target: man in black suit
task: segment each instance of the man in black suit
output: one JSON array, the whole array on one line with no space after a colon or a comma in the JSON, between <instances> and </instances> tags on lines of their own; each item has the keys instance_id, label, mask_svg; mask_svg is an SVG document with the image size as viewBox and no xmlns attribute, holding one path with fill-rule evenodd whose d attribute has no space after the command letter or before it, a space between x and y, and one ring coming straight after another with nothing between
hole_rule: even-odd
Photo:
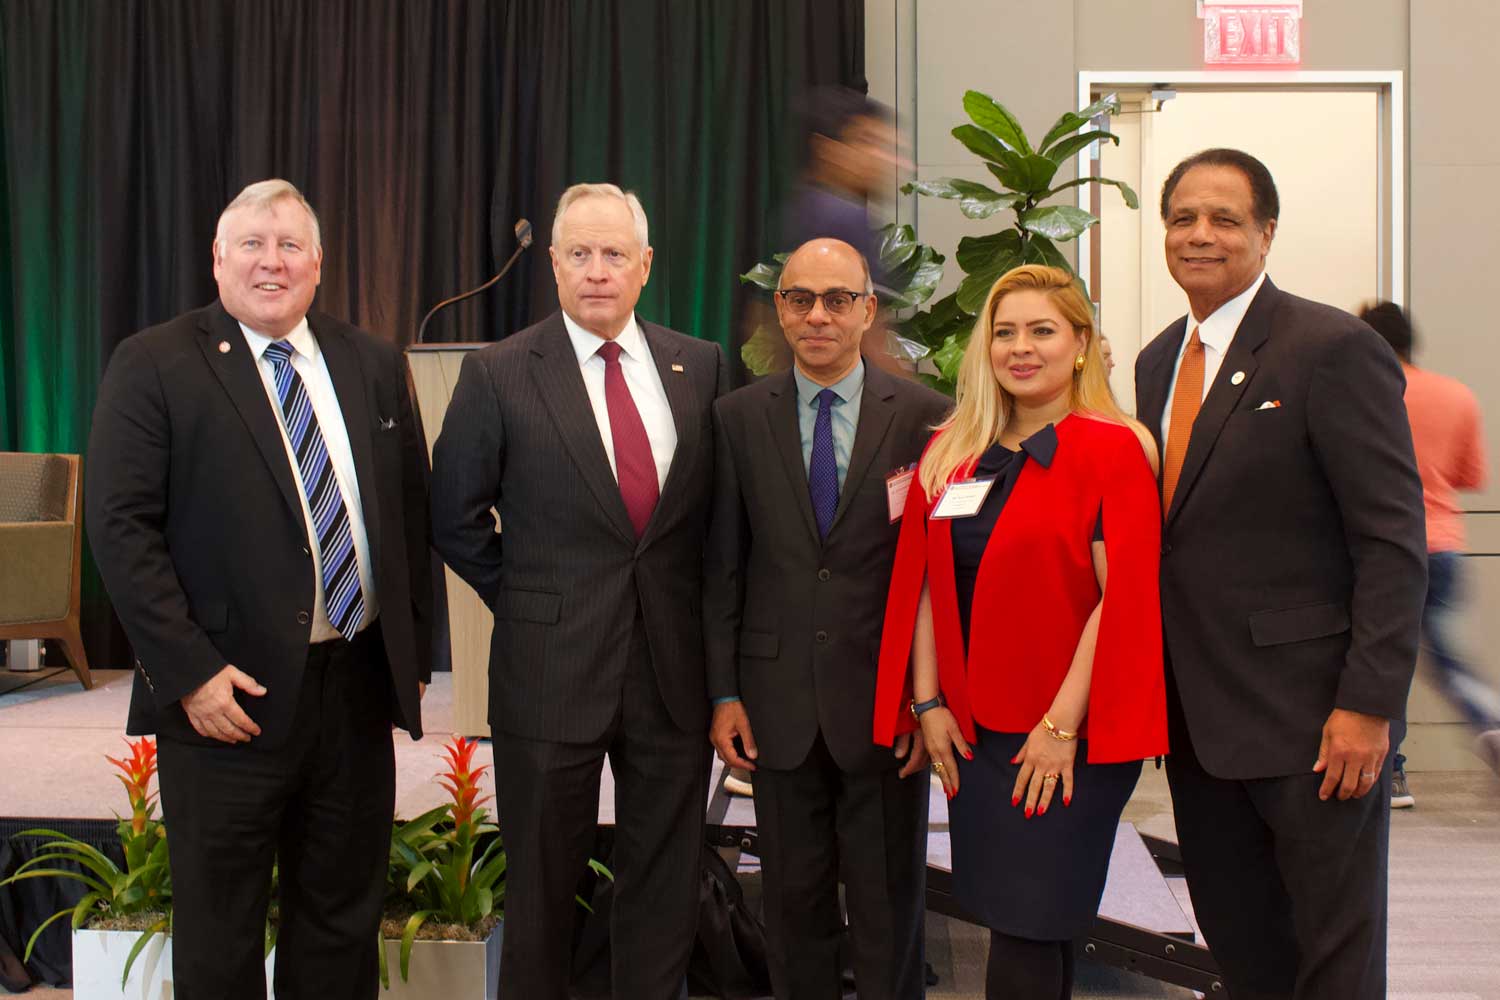
<instances>
[{"instance_id":1,"label":"man in black suit","mask_svg":"<svg viewBox=\"0 0 1500 1000\"><path fill-rule=\"evenodd\" d=\"M550 251L562 312L466 358L434 454L434 537L441 554L494 611L489 684L499 823L509 855L501 994L507 998L563 1000L567 995L576 887L594 842L602 763L609 756L616 802L615 897L611 917L612 993L637 1000L676 998L693 944L709 759L702 637L702 554L713 472L710 406L727 385L727 371L720 347L637 319L633 311L652 264L646 218L638 200L610 183L569 187L558 203Z\"/></svg>"},{"instance_id":2,"label":"man in black suit","mask_svg":"<svg viewBox=\"0 0 1500 1000\"><path fill-rule=\"evenodd\" d=\"M850 953L860 997L910 1000L924 995L923 929L928 785L921 741L899 736L895 755L872 742L875 684L884 608L903 506L891 483L910 484L913 466L950 403L946 397L863 361L859 347L877 312L867 263L855 248L838 239L816 239L802 245L786 262L776 294L777 315L795 356L794 369L733 393L715 404L717 475L705 605L713 742L726 764L753 770L771 977L777 999L841 997L839 880L847 887Z\"/></svg>"},{"instance_id":3,"label":"man in black suit","mask_svg":"<svg viewBox=\"0 0 1500 1000\"><path fill-rule=\"evenodd\" d=\"M421 736L419 698L431 669L431 589L423 451L410 407L403 361L395 347L309 308L320 278L322 251L316 217L299 192L284 180L250 184L221 214L213 247L219 301L125 340L115 351L101 387L89 447L87 518L95 557L137 659L128 732L158 734L161 795L174 885L173 957L176 993L185 1000L263 997L263 934L274 862L279 864L279 932L274 991L279 998L373 997L378 993L377 944L394 801L393 723Z\"/></svg>"},{"instance_id":4,"label":"man in black suit","mask_svg":"<svg viewBox=\"0 0 1500 1000\"><path fill-rule=\"evenodd\" d=\"M1138 415L1163 445L1162 607L1169 673L1170 779L1180 843L1196 916L1236 998L1358 999L1384 997L1390 768L1385 762L1391 720L1401 720L1415 661L1425 582L1423 501L1402 401L1404 380L1393 352L1369 327L1344 312L1281 292L1263 274L1280 209L1273 180L1261 162L1237 149L1200 152L1177 166L1164 185L1161 204L1168 269L1187 294L1192 315L1171 325L1140 354L1136 369Z\"/></svg>"}]
</instances>

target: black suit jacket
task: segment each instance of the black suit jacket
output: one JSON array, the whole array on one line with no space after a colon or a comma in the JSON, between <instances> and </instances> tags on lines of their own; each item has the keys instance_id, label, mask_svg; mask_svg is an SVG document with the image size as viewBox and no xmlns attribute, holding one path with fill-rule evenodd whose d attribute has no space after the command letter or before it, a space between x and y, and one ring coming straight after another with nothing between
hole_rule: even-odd
<instances>
[{"instance_id":1,"label":"black suit jacket","mask_svg":"<svg viewBox=\"0 0 1500 1000\"><path fill-rule=\"evenodd\" d=\"M725 396L715 407L717 433L715 511L708 557L708 586L705 600L710 698L737 695L743 700L764 766L785 771L802 763L820 729L835 761L847 772L900 766L888 748L873 744L874 697L885 603L900 525L890 521L886 485L888 473L917 462L933 430L952 404L945 396L867 364L855 439L836 514L826 540L820 539L812 509L798 423L796 383L790 371Z\"/></svg>"},{"instance_id":2,"label":"black suit jacket","mask_svg":"<svg viewBox=\"0 0 1500 1000\"><path fill-rule=\"evenodd\" d=\"M710 406L727 385L727 368L719 346L638 320L665 389L678 437L668 476L644 536L637 540L612 471L561 312L465 358L433 457L434 543L450 565L495 612L490 658L490 724L517 737L586 743L603 734L618 709L631 631L639 605L661 694L674 721L685 731L706 727L702 635L702 551L714 468ZM504 533L496 533L491 507L497 509Z\"/></svg>"},{"instance_id":3,"label":"black suit jacket","mask_svg":"<svg viewBox=\"0 0 1500 1000\"><path fill-rule=\"evenodd\" d=\"M1345 312L1282 292L1267 279L1241 322L1197 417L1163 534L1161 594L1168 664L1194 748L1207 771L1221 778L1246 779L1307 772L1317 757L1322 725L1334 707L1401 719L1414 668L1426 580L1423 502L1403 400L1404 378L1392 350L1369 327ZM1186 332L1185 318L1169 327L1140 353L1136 367L1138 416L1158 438L1176 358Z\"/></svg>"},{"instance_id":4,"label":"black suit jacket","mask_svg":"<svg viewBox=\"0 0 1500 1000\"><path fill-rule=\"evenodd\" d=\"M298 489L269 398L238 324L218 302L123 340L111 358L95 409L87 463L86 513L91 545L105 583L137 658L127 731L211 743L192 730L179 701L229 663L267 687L264 697L236 696L263 731L253 745L276 747L287 739L294 717L310 640L315 580ZM379 625L389 677L373 679L392 687L392 721L421 736L418 681L430 678L432 585L428 552L424 452L411 409L403 359L396 347L330 317L313 312L307 317L334 383L354 458L379 607Z\"/></svg>"}]
</instances>

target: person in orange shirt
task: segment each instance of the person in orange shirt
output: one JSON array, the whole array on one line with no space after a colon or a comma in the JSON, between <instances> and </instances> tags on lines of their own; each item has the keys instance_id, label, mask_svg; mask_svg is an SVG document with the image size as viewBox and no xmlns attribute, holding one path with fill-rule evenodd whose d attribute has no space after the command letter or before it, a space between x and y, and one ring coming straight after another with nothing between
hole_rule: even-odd
<instances>
[{"instance_id":1,"label":"person in orange shirt","mask_svg":"<svg viewBox=\"0 0 1500 1000\"><path fill-rule=\"evenodd\" d=\"M929 442L907 494L883 629L874 718L875 742L890 746L900 733L919 729L949 800L955 896L964 908L992 930L985 995L1054 1000L1072 995L1073 941L1090 928L1101 898L1118 820L1140 774L1141 761L1168 749L1158 582L1161 512L1156 486L1154 443L1146 429L1123 414L1110 393L1090 306L1072 275L1057 268L1027 265L1004 274L990 290L961 363L955 410Z\"/></svg>"},{"instance_id":2,"label":"person in orange shirt","mask_svg":"<svg viewBox=\"0 0 1500 1000\"><path fill-rule=\"evenodd\" d=\"M1426 518L1429 581L1422 621L1422 645L1435 669L1434 679L1442 693L1479 733L1475 748L1491 768L1500 773L1500 696L1474 673L1461 655L1453 632L1463 590L1462 560L1465 543L1463 515L1456 493L1483 489L1487 470L1480 409L1472 392L1459 381L1415 366L1412 362L1414 331L1407 312L1393 302L1381 301L1365 306L1358 315L1388 342L1398 355L1407 381L1404 396L1422 485ZM1391 807L1401 808L1415 805L1404 774L1405 757L1399 752L1404 729L1391 738L1396 761Z\"/></svg>"}]
</instances>

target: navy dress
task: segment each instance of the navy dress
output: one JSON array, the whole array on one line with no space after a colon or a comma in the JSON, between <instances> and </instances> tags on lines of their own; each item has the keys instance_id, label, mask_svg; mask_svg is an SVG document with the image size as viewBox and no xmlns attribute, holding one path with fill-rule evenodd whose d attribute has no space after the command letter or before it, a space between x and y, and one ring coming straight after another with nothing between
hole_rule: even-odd
<instances>
[{"instance_id":1,"label":"navy dress","mask_svg":"<svg viewBox=\"0 0 1500 1000\"><path fill-rule=\"evenodd\" d=\"M1088 765L1086 740L1079 740L1074 765L1074 790L1071 805L1064 807L1060 780L1046 814L1025 818L1024 803L1012 807L1011 798L1020 766L1009 763L1027 741L1027 733L1002 733L978 727L973 761L959 760L960 790L949 804L954 896L976 920L1001 933L1032 940L1073 940L1088 933L1102 896L1119 818L1139 778L1141 762ZM974 476L997 478L977 515L954 520L951 527L955 578L962 629L967 644L978 568L991 534L1025 464L1034 459L1049 465L1058 444L1051 425L1024 441L1019 452L995 444L981 456ZM1015 605L978 612L1013 615L1024 628L1025 590L1014 588ZM1103 540L1103 521L1095 527L1094 540ZM970 671L985 670L984 663L974 663Z\"/></svg>"}]
</instances>

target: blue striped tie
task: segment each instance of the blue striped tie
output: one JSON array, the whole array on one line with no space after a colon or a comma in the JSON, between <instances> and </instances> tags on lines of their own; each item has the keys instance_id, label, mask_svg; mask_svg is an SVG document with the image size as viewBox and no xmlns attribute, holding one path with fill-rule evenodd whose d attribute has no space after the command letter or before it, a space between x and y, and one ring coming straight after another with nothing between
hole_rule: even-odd
<instances>
[{"instance_id":1,"label":"blue striped tie","mask_svg":"<svg viewBox=\"0 0 1500 1000\"><path fill-rule=\"evenodd\" d=\"M810 495L820 537L826 539L838 507L839 497L838 473L832 435L831 410L836 394L831 388L823 388L816 397L819 407L815 422L808 474Z\"/></svg>"},{"instance_id":2,"label":"blue striped tie","mask_svg":"<svg viewBox=\"0 0 1500 1000\"><path fill-rule=\"evenodd\" d=\"M285 427L298 463L319 546L326 609L331 625L346 638L353 638L363 621L365 609L350 521L322 433L303 381L291 364L292 346L278 339L266 348L263 356L271 361Z\"/></svg>"}]
</instances>

